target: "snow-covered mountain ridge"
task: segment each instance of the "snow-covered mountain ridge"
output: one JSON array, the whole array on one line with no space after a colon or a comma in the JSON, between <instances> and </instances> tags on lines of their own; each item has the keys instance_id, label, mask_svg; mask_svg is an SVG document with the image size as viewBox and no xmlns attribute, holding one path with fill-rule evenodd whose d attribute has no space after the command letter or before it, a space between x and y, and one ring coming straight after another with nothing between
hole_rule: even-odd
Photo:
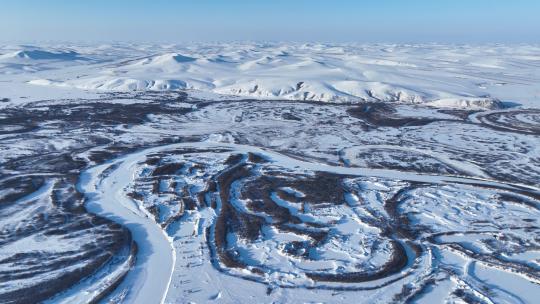
<instances>
[{"instance_id":1,"label":"snow-covered mountain ridge","mask_svg":"<svg viewBox=\"0 0 540 304\"><path fill-rule=\"evenodd\" d=\"M536 100L540 91L540 47L527 45L513 46L494 45L489 46L407 45L309 44L294 44L231 43L223 44L149 45L111 45L54 47L6 46L0 49L0 74L19 75L23 74L29 84L74 88L93 91L174 90L187 89L246 98L300 100L332 102L350 102L373 101L412 103L423 103L438 107L497 108L501 106L500 101L526 102Z\"/></svg>"}]
</instances>

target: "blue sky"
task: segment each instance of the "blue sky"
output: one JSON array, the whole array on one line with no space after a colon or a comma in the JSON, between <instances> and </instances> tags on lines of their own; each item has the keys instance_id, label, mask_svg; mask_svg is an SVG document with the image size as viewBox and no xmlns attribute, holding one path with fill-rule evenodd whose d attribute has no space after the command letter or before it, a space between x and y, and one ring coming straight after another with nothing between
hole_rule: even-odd
<instances>
[{"instance_id":1,"label":"blue sky","mask_svg":"<svg viewBox=\"0 0 540 304\"><path fill-rule=\"evenodd\" d=\"M28 0L20 1L0 0L0 41L24 41L25 42L53 40L60 41L127 41L160 42L251 40L314 41L403 42L451 42L455 43L516 42L527 42L540 43L540 0L534 0L313 0L168 0Z\"/></svg>"}]
</instances>

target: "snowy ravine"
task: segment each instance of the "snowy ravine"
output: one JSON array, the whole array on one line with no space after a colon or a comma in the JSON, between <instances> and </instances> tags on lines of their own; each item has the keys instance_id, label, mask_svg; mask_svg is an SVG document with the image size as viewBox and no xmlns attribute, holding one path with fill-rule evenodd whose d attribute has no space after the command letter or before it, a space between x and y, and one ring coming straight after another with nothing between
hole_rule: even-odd
<instances>
[{"instance_id":1,"label":"snowy ravine","mask_svg":"<svg viewBox=\"0 0 540 304\"><path fill-rule=\"evenodd\" d=\"M238 43L154 46L135 45L7 46L0 47L0 303L494 303L535 303L540 294L540 114L539 93L540 59L537 46L358 45Z\"/></svg>"}]
</instances>

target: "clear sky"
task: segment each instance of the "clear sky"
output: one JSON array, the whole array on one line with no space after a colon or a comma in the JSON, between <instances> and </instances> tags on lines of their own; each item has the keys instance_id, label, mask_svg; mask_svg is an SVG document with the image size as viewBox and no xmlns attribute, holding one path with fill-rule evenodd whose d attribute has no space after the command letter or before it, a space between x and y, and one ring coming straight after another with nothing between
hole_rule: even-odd
<instances>
[{"instance_id":1,"label":"clear sky","mask_svg":"<svg viewBox=\"0 0 540 304\"><path fill-rule=\"evenodd\" d=\"M113 41L168 42L245 40L395 42L450 42L454 43L517 42L527 42L540 43L540 0L305 0L132 0L0 0L0 41Z\"/></svg>"}]
</instances>

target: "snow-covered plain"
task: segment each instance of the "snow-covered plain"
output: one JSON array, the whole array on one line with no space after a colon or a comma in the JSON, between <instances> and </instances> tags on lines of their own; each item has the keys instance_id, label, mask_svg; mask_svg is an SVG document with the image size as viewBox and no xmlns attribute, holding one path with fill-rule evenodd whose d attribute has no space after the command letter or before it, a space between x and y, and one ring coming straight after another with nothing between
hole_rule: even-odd
<instances>
[{"instance_id":1,"label":"snow-covered plain","mask_svg":"<svg viewBox=\"0 0 540 304\"><path fill-rule=\"evenodd\" d=\"M234 43L226 44L156 45L115 44L107 45L1 46L0 56L0 303L81 303L86 302L127 303L535 303L540 294L540 47L531 45L391 45L263 43Z\"/></svg>"}]
</instances>

